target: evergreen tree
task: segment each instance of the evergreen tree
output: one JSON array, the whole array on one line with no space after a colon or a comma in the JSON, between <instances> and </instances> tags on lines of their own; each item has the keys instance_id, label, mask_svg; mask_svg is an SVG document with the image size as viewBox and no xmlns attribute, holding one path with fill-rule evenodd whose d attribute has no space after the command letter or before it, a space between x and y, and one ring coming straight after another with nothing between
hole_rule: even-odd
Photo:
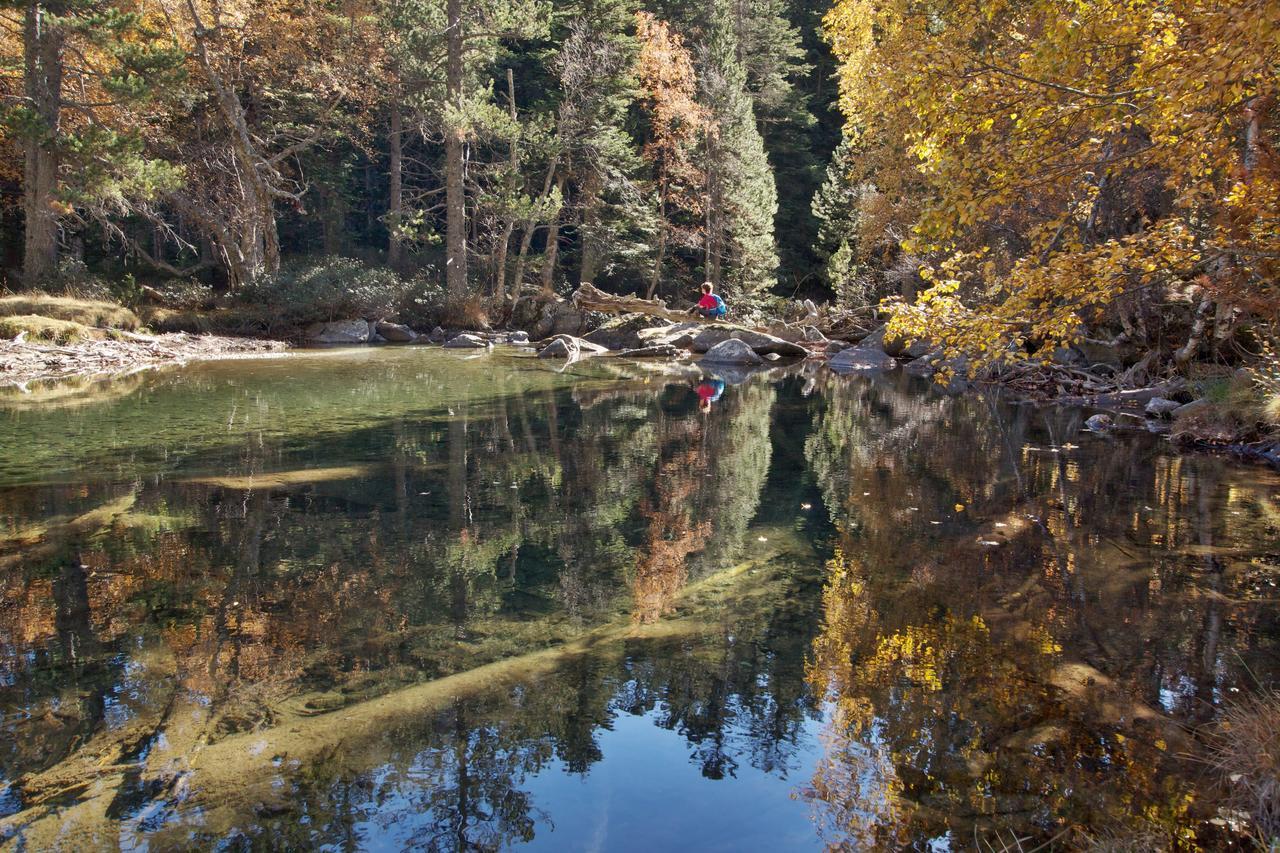
<instances>
[{"instance_id":1,"label":"evergreen tree","mask_svg":"<svg viewBox=\"0 0 1280 853\"><path fill-rule=\"evenodd\" d=\"M717 284L726 283L732 295L747 297L764 294L775 283L778 261L774 236L774 221L778 207L777 192L747 86L747 75L739 57L733 10L726 0L713 0L707 41L701 52L699 74L703 99L711 121L707 137L708 188L706 277Z\"/></svg>"},{"instance_id":2,"label":"evergreen tree","mask_svg":"<svg viewBox=\"0 0 1280 853\"><path fill-rule=\"evenodd\" d=\"M594 282L599 275L608 275L619 261L627 263L636 271L641 268L653 230L651 210L635 179L641 166L636 144L625 123L639 93L635 73L638 46L634 34L634 6L631 0L587 0L569 26L555 64L561 91L558 128L570 203L562 213L573 216L580 282ZM544 287L549 287L554 265L549 257L543 271Z\"/></svg>"},{"instance_id":3,"label":"evergreen tree","mask_svg":"<svg viewBox=\"0 0 1280 853\"><path fill-rule=\"evenodd\" d=\"M152 97L159 88L176 79L183 54L142 23L141 16L104 0L62 0L48 3L5 0L0 5L5 28L22 39L5 39L3 49L16 55L0 57L6 67L21 68L22 95L7 95L0 115L6 134L19 141L23 155L24 264L23 278L27 287L42 284L57 271L61 225L69 218L97 218L101 223L128 211L132 201L153 197L177 181L177 171L166 163L146 157L129 110Z\"/></svg>"}]
</instances>

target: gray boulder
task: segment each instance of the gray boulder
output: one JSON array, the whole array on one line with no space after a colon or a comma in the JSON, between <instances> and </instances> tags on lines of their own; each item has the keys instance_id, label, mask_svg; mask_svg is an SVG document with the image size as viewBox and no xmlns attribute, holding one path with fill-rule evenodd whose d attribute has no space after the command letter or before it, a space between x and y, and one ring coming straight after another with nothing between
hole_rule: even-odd
<instances>
[{"instance_id":1,"label":"gray boulder","mask_svg":"<svg viewBox=\"0 0 1280 853\"><path fill-rule=\"evenodd\" d=\"M312 343L323 344L360 344L367 343L370 339L370 324L363 319L314 323L305 330L306 340Z\"/></svg>"},{"instance_id":2,"label":"gray boulder","mask_svg":"<svg viewBox=\"0 0 1280 853\"><path fill-rule=\"evenodd\" d=\"M573 358L605 354L609 352L607 348L570 335L558 335L553 338L540 344L540 357L551 358L560 358L569 357ZM544 355L547 351L553 349L554 355Z\"/></svg>"},{"instance_id":3,"label":"gray boulder","mask_svg":"<svg viewBox=\"0 0 1280 853\"><path fill-rule=\"evenodd\" d=\"M379 322L375 324L376 333L389 342L396 343L411 343L416 340L417 336L410 327L399 324L383 322Z\"/></svg>"},{"instance_id":4,"label":"gray boulder","mask_svg":"<svg viewBox=\"0 0 1280 853\"><path fill-rule=\"evenodd\" d=\"M437 326L428 334L428 340L433 343L442 344L448 341L448 334L442 327Z\"/></svg>"},{"instance_id":5,"label":"gray boulder","mask_svg":"<svg viewBox=\"0 0 1280 853\"><path fill-rule=\"evenodd\" d=\"M524 331L516 331L509 334L508 338L508 342L513 345L524 346L530 344L530 337L528 333Z\"/></svg>"},{"instance_id":6,"label":"gray boulder","mask_svg":"<svg viewBox=\"0 0 1280 853\"><path fill-rule=\"evenodd\" d=\"M1107 432L1111 430L1114 425L1114 421L1109 415L1103 414L1097 414L1087 419L1085 423L1086 428L1095 432Z\"/></svg>"},{"instance_id":7,"label":"gray boulder","mask_svg":"<svg viewBox=\"0 0 1280 853\"><path fill-rule=\"evenodd\" d=\"M539 352L538 359L560 359L575 360L581 356L581 352L574 338L567 336L555 338Z\"/></svg>"},{"instance_id":8,"label":"gray boulder","mask_svg":"<svg viewBox=\"0 0 1280 853\"><path fill-rule=\"evenodd\" d=\"M703 328L703 324L694 322L685 322L663 327L659 327L640 330L637 334L643 346L668 345L681 349L690 349L693 345L695 339Z\"/></svg>"},{"instance_id":9,"label":"gray boulder","mask_svg":"<svg viewBox=\"0 0 1280 853\"><path fill-rule=\"evenodd\" d=\"M663 344L624 350L615 354L619 357L624 358L674 358L680 355L681 351L672 345Z\"/></svg>"},{"instance_id":10,"label":"gray boulder","mask_svg":"<svg viewBox=\"0 0 1280 853\"><path fill-rule=\"evenodd\" d=\"M828 364L831 369L841 373L866 372L877 372L890 370L898 364L893 358L875 346L860 345L839 352L831 358Z\"/></svg>"},{"instance_id":11,"label":"gray boulder","mask_svg":"<svg viewBox=\"0 0 1280 853\"><path fill-rule=\"evenodd\" d=\"M828 355L834 355L852 347L852 345L844 341L833 340L828 342L825 351Z\"/></svg>"},{"instance_id":12,"label":"gray boulder","mask_svg":"<svg viewBox=\"0 0 1280 853\"><path fill-rule=\"evenodd\" d=\"M637 349L646 346L640 332L651 329L665 329L674 324L669 321L640 314L629 314L609 320L598 328L583 336L583 339L611 350Z\"/></svg>"},{"instance_id":13,"label":"gray boulder","mask_svg":"<svg viewBox=\"0 0 1280 853\"><path fill-rule=\"evenodd\" d=\"M802 337L805 342L812 343L826 343L827 340L820 330L813 326L804 326L802 330Z\"/></svg>"},{"instance_id":14,"label":"gray boulder","mask_svg":"<svg viewBox=\"0 0 1280 853\"><path fill-rule=\"evenodd\" d=\"M725 324L713 324L705 327L693 340L692 346L693 352L706 353L718 344L731 339L743 340L757 355L773 353L786 357L806 357L809 353L804 347L777 337L742 327Z\"/></svg>"},{"instance_id":15,"label":"gray boulder","mask_svg":"<svg viewBox=\"0 0 1280 853\"><path fill-rule=\"evenodd\" d=\"M755 365L763 363L763 359L745 340L729 338L714 345L707 350L702 358L704 362L735 365Z\"/></svg>"},{"instance_id":16,"label":"gray boulder","mask_svg":"<svg viewBox=\"0 0 1280 853\"><path fill-rule=\"evenodd\" d=\"M1146 405L1144 411L1147 416L1156 419L1169 419L1182 406L1175 401L1160 397L1153 397Z\"/></svg>"},{"instance_id":17,"label":"gray boulder","mask_svg":"<svg viewBox=\"0 0 1280 853\"><path fill-rule=\"evenodd\" d=\"M443 345L447 348L460 349L468 349L487 348L492 345L486 340L476 335L464 333L460 334L449 340Z\"/></svg>"},{"instance_id":18,"label":"gray boulder","mask_svg":"<svg viewBox=\"0 0 1280 853\"><path fill-rule=\"evenodd\" d=\"M588 319L586 314L565 301L548 302L542 307L538 320L531 330L531 336L536 339L542 339L562 334L578 336L587 330Z\"/></svg>"},{"instance_id":19,"label":"gray boulder","mask_svg":"<svg viewBox=\"0 0 1280 853\"><path fill-rule=\"evenodd\" d=\"M936 375L939 361L936 355L926 355L915 359L908 363L904 367L904 371L910 375L926 377Z\"/></svg>"}]
</instances>

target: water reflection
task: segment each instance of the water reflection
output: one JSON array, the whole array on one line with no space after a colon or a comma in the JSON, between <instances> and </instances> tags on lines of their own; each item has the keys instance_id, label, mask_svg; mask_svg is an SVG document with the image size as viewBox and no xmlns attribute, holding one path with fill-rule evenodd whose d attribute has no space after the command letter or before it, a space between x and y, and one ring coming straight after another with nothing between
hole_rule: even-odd
<instances>
[{"instance_id":1,"label":"water reflection","mask_svg":"<svg viewBox=\"0 0 1280 853\"><path fill-rule=\"evenodd\" d=\"M1080 414L940 395L904 380L851 380L804 372L715 379L624 367L569 379L520 364L435 361L420 351L379 368L333 360L300 391L265 365L203 366L76 409L74 424L51 425L30 408L9 415L9 430L39 432L40 458L71 460L40 483L13 453L0 499L0 769L5 835L34 848L250 846L496 849L533 841L563 848L643 846L665 838L695 848L960 846L997 833L1068 843L1138 831L1163 843L1212 839L1215 795L1205 782L1194 731L1234 696L1276 683L1275 581L1280 524L1276 477L1207 458L1178 458L1150 440L1108 441L1080 433ZM164 454L146 443L148 406L166 414ZM76 449L76 437L110 435L108 456ZM432 404L398 386L410 376L437 398ZM701 386L725 381L708 413ZM598 823L575 812L579 796L600 812ZM351 398L368 403L364 418L350 417Z\"/></svg>"}]
</instances>

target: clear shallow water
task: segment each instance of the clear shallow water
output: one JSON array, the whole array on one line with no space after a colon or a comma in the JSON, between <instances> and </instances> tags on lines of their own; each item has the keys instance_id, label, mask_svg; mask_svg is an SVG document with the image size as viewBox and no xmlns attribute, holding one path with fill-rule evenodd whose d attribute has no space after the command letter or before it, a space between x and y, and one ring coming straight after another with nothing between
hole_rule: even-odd
<instances>
[{"instance_id":1,"label":"clear shallow water","mask_svg":"<svg viewBox=\"0 0 1280 853\"><path fill-rule=\"evenodd\" d=\"M1216 802L1195 732L1235 698L1277 684L1280 478L1206 457L1178 457L1147 436L1109 440L1081 432L1082 412L1005 406L982 396L947 398L904 378L850 379L795 371L735 378L705 414L690 376L586 363L558 373L533 360L408 348L200 365L77 390L0 398L0 829L9 847L189 849L687 849L958 848L1016 837L1079 846L1087 835L1219 843Z\"/></svg>"}]
</instances>

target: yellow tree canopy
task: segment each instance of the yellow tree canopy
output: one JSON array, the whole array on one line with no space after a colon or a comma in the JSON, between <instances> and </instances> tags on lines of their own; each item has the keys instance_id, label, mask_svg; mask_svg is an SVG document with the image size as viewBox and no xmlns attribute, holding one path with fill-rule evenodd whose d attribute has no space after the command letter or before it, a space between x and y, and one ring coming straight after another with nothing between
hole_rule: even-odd
<instances>
[{"instance_id":1,"label":"yellow tree canopy","mask_svg":"<svg viewBox=\"0 0 1280 853\"><path fill-rule=\"evenodd\" d=\"M1050 0L943 3L911 0L838 0L825 19L825 32L840 61L841 103L850 137L860 144L868 178L910 236L903 248L928 260L921 272L928 285L915 304L893 304L895 328L914 338L929 336L987 363L1009 355L1030 337L1051 345L1072 341L1110 303L1125 294L1171 290L1247 311L1274 313L1280 302L1280 164L1275 153L1280 45L1280 5L1271 0Z\"/></svg>"}]
</instances>

